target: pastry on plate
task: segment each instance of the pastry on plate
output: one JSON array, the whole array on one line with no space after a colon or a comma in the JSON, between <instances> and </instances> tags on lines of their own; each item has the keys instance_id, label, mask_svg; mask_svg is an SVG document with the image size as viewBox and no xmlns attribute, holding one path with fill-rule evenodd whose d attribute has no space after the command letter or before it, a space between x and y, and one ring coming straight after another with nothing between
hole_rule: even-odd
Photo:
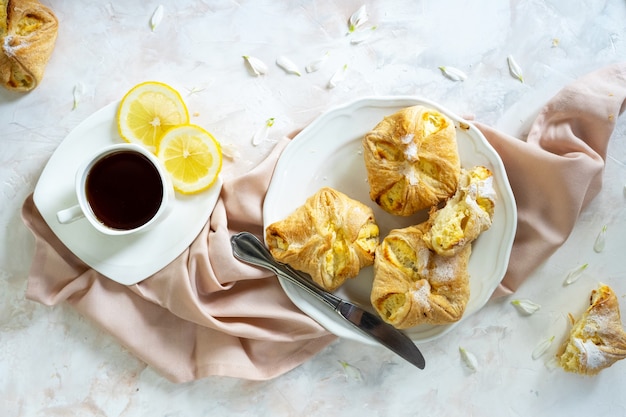
<instances>
[{"instance_id":1,"label":"pastry on plate","mask_svg":"<svg viewBox=\"0 0 626 417\"><path fill-rule=\"evenodd\" d=\"M373 265L375 250L379 241L379 231L371 208L332 188L324 187L307 199L305 203L284 219L271 224L266 229L266 242L272 255L277 261L288 264L298 270L308 273L316 283L329 291L335 290L349 278L355 277L363 267Z\"/></svg>"},{"instance_id":2,"label":"pastry on plate","mask_svg":"<svg viewBox=\"0 0 626 417\"><path fill-rule=\"evenodd\" d=\"M618 299L610 287L606 285L600 285L598 289L593 290L590 297L590 305L580 318L576 321L572 318L573 325L568 338L562 346L557 356L560 365L565 371L588 375L594 375L609 367L619 360L626 358L626 334L621 322Z\"/></svg>"},{"instance_id":3,"label":"pastry on plate","mask_svg":"<svg viewBox=\"0 0 626 417\"><path fill-rule=\"evenodd\" d=\"M58 20L51 10L35 0L0 0L0 39L2 50L0 54L0 80L6 88L18 91L29 91L35 88L41 80L46 66L54 48L57 36L58 26Z\"/></svg>"},{"instance_id":4,"label":"pastry on plate","mask_svg":"<svg viewBox=\"0 0 626 417\"><path fill-rule=\"evenodd\" d=\"M370 302L381 317L396 328L403 329L422 324L445 324L458 321L463 315L470 295L468 265L472 245L466 245L453 256L441 256L430 250L422 238L429 225L425 222L419 225L394 230L382 241L377 250L374 265L374 279Z\"/></svg>"},{"instance_id":5,"label":"pastry on plate","mask_svg":"<svg viewBox=\"0 0 626 417\"><path fill-rule=\"evenodd\" d=\"M456 132L453 121L438 111L419 105L402 109L391 115L387 116L363 137L364 158L370 190L370 198L386 211L392 214L406 216L435 205L450 197L455 193L460 173L460 160L457 147Z\"/></svg>"},{"instance_id":6,"label":"pastry on plate","mask_svg":"<svg viewBox=\"0 0 626 417\"><path fill-rule=\"evenodd\" d=\"M477 166L469 170L462 169L457 191L453 197L447 201L442 209L432 208L428 220L430 227L423 236L426 245L440 255L449 256L459 251L463 246L472 242L484 231L491 227L496 198L491 171L484 166Z\"/></svg>"}]
</instances>

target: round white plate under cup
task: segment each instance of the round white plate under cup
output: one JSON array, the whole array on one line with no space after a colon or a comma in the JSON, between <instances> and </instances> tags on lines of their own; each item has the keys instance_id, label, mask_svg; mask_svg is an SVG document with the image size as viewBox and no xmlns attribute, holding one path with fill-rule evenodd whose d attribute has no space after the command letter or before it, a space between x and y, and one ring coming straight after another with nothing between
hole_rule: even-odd
<instances>
[{"instance_id":1,"label":"round white plate under cup","mask_svg":"<svg viewBox=\"0 0 626 417\"><path fill-rule=\"evenodd\" d=\"M463 318L457 323L446 325L420 325L404 331L414 342L424 342L440 336L485 305L501 281L506 271L517 225L517 212L515 202L504 166L499 156L478 129L436 103L416 97L373 97L360 99L326 112L299 133L284 150L278 162L265 199L263 216L265 227L286 217L322 187L328 186L340 191L372 208L381 233L381 240L393 229L418 224L427 218L426 211L407 217L395 216L385 212L370 200L361 142L364 135L385 117L403 108L419 104L436 109L453 120L456 128L458 147L462 168L484 165L492 171L497 198L492 226L474 242L468 268L470 275L470 297ZM281 278L280 283L291 300L303 311L336 335L370 344L375 343L347 323L336 313L304 291ZM367 267L355 278L348 281L334 293L339 296L352 301L373 312L370 301L373 276L373 267Z\"/></svg>"},{"instance_id":2,"label":"round white plate under cup","mask_svg":"<svg viewBox=\"0 0 626 417\"><path fill-rule=\"evenodd\" d=\"M122 284L129 285L139 282L157 272L181 254L197 236L207 222L219 196L222 184L221 177L209 190L193 195L175 194L168 214L147 231L129 235L111 236L99 232L84 218L69 224L60 224L55 216L58 211L77 204L75 189L75 173L81 163L98 149L123 141L118 134L115 119L119 103L115 102L101 109L79 124L60 144L46 165L36 186L33 197L35 205L48 225L56 235L75 255L92 268L111 279Z\"/></svg>"}]
</instances>

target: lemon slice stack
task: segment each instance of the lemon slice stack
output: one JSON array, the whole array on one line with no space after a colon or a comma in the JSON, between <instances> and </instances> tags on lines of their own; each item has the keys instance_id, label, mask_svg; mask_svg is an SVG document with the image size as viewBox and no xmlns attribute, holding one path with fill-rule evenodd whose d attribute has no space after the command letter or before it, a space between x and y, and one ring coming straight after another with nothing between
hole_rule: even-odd
<instances>
[{"instance_id":1,"label":"lemon slice stack","mask_svg":"<svg viewBox=\"0 0 626 417\"><path fill-rule=\"evenodd\" d=\"M184 194L194 194L211 187L216 181L222 166L222 155L219 143L210 133L198 126L189 123L189 113L183 99L175 89L164 83L149 81L137 85L127 92L121 101L117 115L118 130L121 137L128 142L142 145L157 155L171 177L174 188Z\"/></svg>"}]
</instances>

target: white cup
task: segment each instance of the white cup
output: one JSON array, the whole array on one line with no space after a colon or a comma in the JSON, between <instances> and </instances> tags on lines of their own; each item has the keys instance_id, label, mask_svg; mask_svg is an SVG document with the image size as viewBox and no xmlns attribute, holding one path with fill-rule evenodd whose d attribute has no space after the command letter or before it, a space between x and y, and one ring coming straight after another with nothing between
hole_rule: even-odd
<instances>
[{"instance_id":1,"label":"white cup","mask_svg":"<svg viewBox=\"0 0 626 417\"><path fill-rule=\"evenodd\" d=\"M79 204L59 211L56 215L60 224L68 224L84 217L99 231L108 235L125 235L146 230L167 215L173 194L173 188L169 176L156 156L146 149L136 144L124 143L105 147L97 152L80 165L75 175L75 192Z\"/></svg>"}]
</instances>

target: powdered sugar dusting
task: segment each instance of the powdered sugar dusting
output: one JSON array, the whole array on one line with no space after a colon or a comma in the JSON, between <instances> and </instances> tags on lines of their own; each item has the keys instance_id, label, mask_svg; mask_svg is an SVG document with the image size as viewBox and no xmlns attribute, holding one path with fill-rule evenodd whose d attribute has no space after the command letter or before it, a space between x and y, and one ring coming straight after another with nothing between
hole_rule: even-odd
<instances>
[{"instance_id":1,"label":"powdered sugar dusting","mask_svg":"<svg viewBox=\"0 0 626 417\"><path fill-rule=\"evenodd\" d=\"M428 266L429 260L431 256L431 253L427 248L423 247L418 249L417 254L417 264L420 271L421 271Z\"/></svg>"},{"instance_id":2,"label":"powdered sugar dusting","mask_svg":"<svg viewBox=\"0 0 626 417\"><path fill-rule=\"evenodd\" d=\"M411 142L406 147L404 151L405 156L406 160L411 161L416 161L418 158L418 147L415 143Z\"/></svg>"},{"instance_id":3,"label":"powdered sugar dusting","mask_svg":"<svg viewBox=\"0 0 626 417\"><path fill-rule=\"evenodd\" d=\"M607 361L607 360L604 354L597 345L596 345L590 340L584 341L576 337L573 341L578 350L580 355L579 362L584 365L589 369L596 369L604 367Z\"/></svg>"},{"instance_id":4,"label":"powdered sugar dusting","mask_svg":"<svg viewBox=\"0 0 626 417\"><path fill-rule=\"evenodd\" d=\"M489 177L477 183L477 192L480 197L489 199L495 202L496 198L496 194L495 189L493 183L493 177L489 175Z\"/></svg>"},{"instance_id":5,"label":"powdered sugar dusting","mask_svg":"<svg viewBox=\"0 0 626 417\"><path fill-rule=\"evenodd\" d=\"M416 174L415 169L411 166L409 165L404 169L403 174L408 181L410 185L414 186L418 184L419 182L418 176Z\"/></svg>"},{"instance_id":6,"label":"powdered sugar dusting","mask_svg":"<svg viewBox=\"0 0 626 417\"><path fill-rule=\"evenodd\" d=\"M431 278L441 282L452 280L455 276L454 261L450 258L434 255L434 264L432 272L434 276Z\"/></svg>"},{"instance_id":7,"label":"powdered sugar dusting","mask_svg":"<svg viewBox=\"0 0 626 417\"><path fill-rule=\"evenodd\" d=\"M589 314L585 326L583 330L583 334L587 337L592 337L596 333L598 329L609 328L610 326L608 317L595 314Z\"/></svg>"},{"instance_id":8,"label":"powdered sugar dusting","mask_svg":"<svg viewBox=\"0 0 626 417\"><path fill-rule=\"evenodd\" d=\"M421 280L416 283L416 289L412 293L413 300L421 307L425 308L430 309L430 304L428 298L430 294L430 285L428 281L424 280Z\"/></svg>"},{"instance_id":9,"label":"powdered sugar dusting","mask_svg":"<svg viewBox=\"0 0 626 417\"><path fill-rule=\"evenodd\" d=\"M13 45L15 37L11 35L7 35L4 39L3 45L3 49L5 53L8 57L15 57L15 52L22 48L23 48L28 45L27 43L23 42L16 45Z\"/></svg>"}]
</instances>

